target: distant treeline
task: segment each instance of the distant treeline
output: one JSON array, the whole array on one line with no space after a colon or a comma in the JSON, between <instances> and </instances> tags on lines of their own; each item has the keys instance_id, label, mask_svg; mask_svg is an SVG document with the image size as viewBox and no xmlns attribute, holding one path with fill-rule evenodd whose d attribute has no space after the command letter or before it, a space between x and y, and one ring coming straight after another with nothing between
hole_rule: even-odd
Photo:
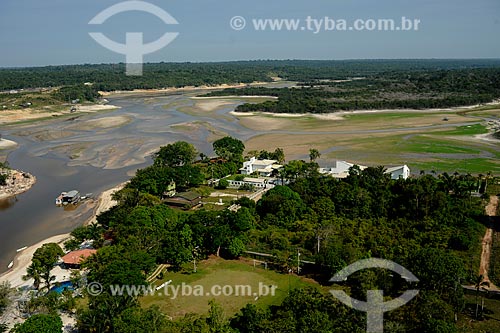
<instances>
[{"instance_id":1,"label":"distant treeline","mask_svg":"<svg viewBox=\"0 0 500 333\"><path fill-rule=\"evenodd\" d=\"M500 60L364 60L342 61L320 61L287 60L283 61L252 61L209 63L166 63L144 64L144 76L134 77L125 75L125 64L76 65L40 67L36 68L10 68L0 69L0 91L15 89L42 87L56 87L82 84L86 82L91 82L96 90L108 91L117 90L148 89L170 87L213 85L236 83L248 83L256 81L271 81L271 77L277 76L287 80L306 82L316 82L320 80L337 80L355 77L364 77L387 73L414 72L459 69L500 67Z\"/></svg>"},{"instance_id":2,"label":"distant treeline","mask_svg":"<svg viewBox=\"0 0 500 333\"><path fill-rule=\"evenodd\" d=\"M335 80L313 80L300 84L303 88L280 88L251 87L239 89L227 89L207 94L205 96L247 95L260 96L275 96L280 98L276 101L268 101L256 104L249 103L238 106L236 110L241 112L260 111L278 113L323 113L344 110L369 109L393 109L410 108L414 109L443 108L484 103L500 98L500 68L479 68L474 69L444 70L427 70L418 72L406 71L381 73L360 79L356 79L340 81Z\"/></svg>"}]
</instances>

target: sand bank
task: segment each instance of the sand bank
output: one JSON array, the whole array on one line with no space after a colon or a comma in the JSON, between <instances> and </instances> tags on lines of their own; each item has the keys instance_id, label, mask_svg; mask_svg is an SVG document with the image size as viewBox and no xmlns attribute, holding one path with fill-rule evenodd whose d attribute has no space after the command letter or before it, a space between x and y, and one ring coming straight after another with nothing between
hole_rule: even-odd
<instances>
[{"instance_id":1,"label":"sand bank","mask_svg":"<svg viewBox=\"0 0 500 333\"><path fill-rule=\"evenodd\" d=\"M0 139L0 150L5 149L10 149L14 148L18 145L17 142L10 140L4 139Z\"/></svg>"},{"instance_id":2,"label":"sand bank","mask_svg":"<svg viewBox=\"0 0 500 333\"><path fill-rule=\"evenodd\" d=\"M90 113L98 112L106 110L111 110L118 109L119 107L107 104L94 104L92 105L75 105L77 111L71 112L71 106L57 106L58 108L65 107L65 109L60 111L55 111L53 107L30 108L13 110L3 110L0 114L0 125L11 124L19 122L42 120L43 119L50 119L61 116L73 114Z\"/></svg>"},{"instance_id":3,"label":"sand bank","mask_svg":"<svg viewBox=\"0 0 500 333\"><path fill-rule=\"evenodd\" d=\"M70 129L85 130L110 129L111 128L120 127L130 122L132 118L125 116L112 116L108 117L104 117L96 119L93 119L81 122L69 127Z\"/></svg>"},{"instance_id":4,"label":"sand bank","mask_svg":"<svg viewBox=\"0 0 500 333\"><path fill-rule=\"evenodd\" d=\"M110 91L112 92L99 91L99 94L104 97L112 96L129 95L134 95L157 94L176 92L183 92L197 90L203 91L204 90L211 90L233 88L242 88L248 86L263 85L271 83L269 82L254 82L249 84L244 83L232 84L225 84L210 86L188 86L177 88L173 87L157 89L136 89L128 91Z\"/></svg>"}]
</instances>

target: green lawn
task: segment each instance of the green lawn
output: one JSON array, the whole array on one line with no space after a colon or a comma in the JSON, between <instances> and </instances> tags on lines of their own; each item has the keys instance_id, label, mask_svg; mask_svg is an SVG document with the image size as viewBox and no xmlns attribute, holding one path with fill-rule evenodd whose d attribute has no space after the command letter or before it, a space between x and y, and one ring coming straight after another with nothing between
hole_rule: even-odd
<instances>
[{"instance_id":1,"label":"green lawn","mask_svg":"<svg viewBox=\"0 0 500 333\"><path fill-rule=\"evenodd\" d=\"M485 314L483 320L473 320L475 308L475 296L471 295L466 295L466 307L468 315L463 314L459 316L459 320L457 324L458 332L463 333L493 333L500 332L500 300L488 299L484 298ZM478 302L481 302L480 298Z\"/></svg>"},{"instance_id":2,"label":"green lawn","mask_svg":"<svg viewBox=\"0 0 500 333\"><path fill-rule=\"evenodd\" d=\"M455 129L443 131L435 131L424 133L390 135L382 137L360 137L335 143L339 149L325 155L325 157L358 161L362 164L375 165L406 164L414 171L421 170L454 173L455 171L475 174L491 172L495 175L500 175L500 150L492 144L484 143L474 140L469 140L468 136L485 132L484 126L480 125L460 126Z\"/></svg>"},{"instance_id":3,"label":"green lawn","mask_svg":"<svg viewBox=\"0 0 500 333\"><path fill-rule=\"evenodd\" d=\"M231 260L225 260L218 258L212 258L198 263L197 272L193 273L192 263L185 266L185 272L169 272L165 274L162 280L157 280L154 285L159 285L168 280L172 280L171 286L182 288L182 283L198 290L203 287L203 296L179 296L173 300L172 291L168 296L158 295L142 297L140 301L143 306L146 307L157 304L163 312L174 319L181 317L188 313L206 314L209 308L208 302L213 299L224 308L226 316L231 316L236 313L247 304L251 303L261 306L278 305L287 296L289 289L315 284L305 281L294 275L280 274L271 270L267 270L259 264L254 268L251 260L247 262ZM207 295L213 286L227 286L233 287L237 285L250 285L252 292L250 296L219 296ZM259 292L259 285L264 286L277 286L274 296L266 296L258 297L253 294Z\"/></svg>"},{"instance_id":4,"label":"green lawn","mask_svg":"<svg viewBox=\"0 0 500 333\"><path fill-rule=\"evenodd\" d=\"M388 112L368 112L364 113L348 114L344 115L344 118L352 121L367 122L378 120L386 120L409 119L414 118L427 117L433 114L442 114L442 112L431 113L427 112L417 113L419 112L406 112L402 111L400 112L396 112L392 113Z\"/></svg>"},{"instance_id":5,"label":"green lawn","mask_svg":"<svg viewBox=\"0 0 500 333\"><path fill-rule=\"evenodd\" d=\"M479 124L476 124L472 125L460 126L452 130L446 131L442 131L438 133L434 133L437 135L472 135L483 134L488 133L488 131L484 125Z\"/></svg>"}]
</instances>

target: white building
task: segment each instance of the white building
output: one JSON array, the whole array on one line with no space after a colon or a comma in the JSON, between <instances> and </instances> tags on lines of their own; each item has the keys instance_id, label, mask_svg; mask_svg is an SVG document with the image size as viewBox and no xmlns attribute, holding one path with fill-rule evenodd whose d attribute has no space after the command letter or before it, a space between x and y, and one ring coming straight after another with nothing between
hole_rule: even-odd
<instances>
[{"instance_id":1,"label":"white building","mask_svg":"<svg viewBox=\"0 0 500 333\"><path fill-rule=\"evenodd\" d=\"M282 168L282 165L278 164L278 161L274 160L266 160L268 159L262 160L257 159L253 156L249 161L245 161L242 168L239 169L240 173L244 175L250 175L257 172L259 176L270 177L273 171Z\"/></svg>"},{"instance_id":2,"label":"white building","mask_svg":"<svg viewBox=\"0 0 500 333\"><path fill-rule=\"evenodd\" d=\"M329 175L335 178L346 178L349 174L349 169L354 166L354 164L344 161L335 161L335 163L333 167L323 168L319 168L319 172L322 174ZM367 167L366 166L358 165L358 167L362 170L366 169Z\"/></svg>"},{"instance_id":3,"label":"white building","mask_svg":"<svg viewBox=\"0 0 500 333\"><path fill-rule=\"evenodd\" d=\"M403 165L401 166L391 167L386 169L385 174L390 174L391 178L392 179L396 180L397 179L407 179L410 175L410 170L408 166L407 165Z\"/></svg>"},{"instance_id":4,"label":"white building","mask_svg":"<svg viewBox=\"0 0 500 333\"><path fill-rule=\"evenodd\" d=\"M228 180L229 184L229 187L234 188L238 188L244 185L250 185L255 187L256 188L263 188L274 187L274 185L270 183L268 183L268 179L260 178L255 178L245 177L242 181L232 180Z\"/></svg>"}]
</instances>

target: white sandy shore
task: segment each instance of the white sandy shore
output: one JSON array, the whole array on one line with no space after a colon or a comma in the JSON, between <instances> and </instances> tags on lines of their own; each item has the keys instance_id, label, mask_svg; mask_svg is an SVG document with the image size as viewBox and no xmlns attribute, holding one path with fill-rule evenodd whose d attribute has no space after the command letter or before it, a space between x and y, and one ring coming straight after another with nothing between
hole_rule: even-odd
<instances>
[{"instance_id":1,"label":"white sandy shore","mask_svg":"<svg viewBox=\"0 0 500 333\"><path fill-rule=\"evenodd\" d=\"M227 99L239 99L237 98L246 99L251 99L253 98L258 99L262 99L264 98L269 99L273 99L277 100L279 98L275 96L271 96L247 95L228 95L226 96L195 96L190 98L192 99L203 100L218 99L222 99L220 100Z\"/></svg>"},{"instance_id":2,"label":"white sandy shore","mask_svg":"<svg viewBox=\"0 0 500 333\"><path fill-rule=\"evenodd\" d=\"M342 116L342 112L330 113L319 114L305 113L281 113L259 112L243 112L231 111L230 114L236 116L256 116L263 115L272 117L277 118L292 118L311 117L324 120L345 120Z\"/></svg>"},{"instance_id":3,"label":"white sandy shore","mask_svg":"<svg viewBox=\"0 0 500 333\"><path fill-rule=\"evenodd\" d=\"M271 83L269 82L253 82L249 84L244 83L232 84L233 85L226 84L211 86L187 86L179 88L173 88L173 87L157 89L136 89L129 91L110 91L112 92L99 91L99 94L104 97L118 95L126 95L149 94L158 94L172 92L182 92L196 90L212 90L219 89L236 88L240 88L248 86L263 85Z\"/></svg>"},{"instance_id":4,"label":"white sandy shore","mask_svg":"<svg viewBox=\"0 0 500 333\"><path fill-rule=\"evenodd\" d=\"M17 142L10 140L4 139L0 139L0 150L3 149L9 149L14 148L18 145Z\"/></svg>"},{"instance_id":5,"label":"white sandy shore","mask_svg":"<svg viewBox=\"0 0 500 333\"><path fill-rule=\"evenodd\" d=\"M70 106L67 106L67 109L63 111L52 111L46 107L42 108L31 108L19 110L3 110L0 114L0 125L5 124L10 124L19 122L24 121L34 121L40 119L45 119L53 117L57 117L65 115L85 113L94 113L108 110L112 110L120 108L120 107L114 105L106 104L92 104L90 105L76 105L76 112L72 113L70 110Z\"/></svg>"},{"instance_id":6,"label":"white sandy shore","mask_svg":"<svg viewBox=\"0 0 500 333\"><path fill-rule=\"evenodd\" d=\"M9 282L13 288L18 288L24 286L31 285L31 281L23 281L22 276L26 274L26 269L31 263L32 257L35 251L44 244L49 243L56 243L62 246L65 241L69 239L70 235L71 234L67 233L50 237L33 245L18 253L14 259L14 265L10 270L0 275L0 282L5 281ZM113 188L105 191L100 195L92 217L87 220L83 225L87 225L96 222L97 215L109 209L118 203L111 198L112 194L124 187L126 183L123 183Z\"/></svg>"},{"instance_id":7,"label":"white sandy shore","mask_svg":"<svg viewBox=\"0 0 500 333\"><path fill-rule=\"evenodd\" d=\"M325 120L342 120L345 115L375 113L427 113L450 112L466 111L485 106L500 106L500 100L496 100L489 103L447 108L419 109L388 109L366 110L339 111L335 112L318 114L310 113L275 113L255 111L256 112L237 112L235 111L229 113L236 116L249 116L262 115L285 118L304 117L312 117ZM194 99L222 98L224 97L191 97ZM235 97L239 97L243 98L243 96L233 96ZM259 96L268 98L270 96Z\"/></svg>"}]
</instances>

